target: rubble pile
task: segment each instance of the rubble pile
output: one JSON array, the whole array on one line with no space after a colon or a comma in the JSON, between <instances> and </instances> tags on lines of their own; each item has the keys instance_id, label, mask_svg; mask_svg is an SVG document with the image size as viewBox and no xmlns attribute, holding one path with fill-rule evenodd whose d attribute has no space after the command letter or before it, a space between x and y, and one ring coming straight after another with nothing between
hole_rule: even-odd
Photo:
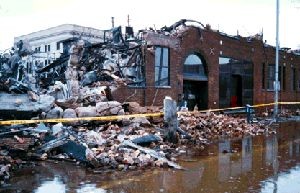
<instances>
[{"instance_id":1,"label":"rubble pile","mask_svg":"<svg viewBox=\"0 0 300 193\"><path fill-rule=\"evenodd\" d=\"M119 102L113 102L112 93L120 86L125 85L142 86L145 84L144 59L145 55L143 49L144 41L137 36L124 40L122 35L121 28L117 27L109 31L105 41L93 44L83 40L73 40L69 42L65 42L64 46L68 51L63 53L60 57L46 64L37 62L33 63L29 61L23 60L24 56L31 57L38 53L31 51L26 42L20 41L15 49L5 55L0 55L0 115L2 119L30 119L34 117L51 119L54 118L69 118L93 116L114 115L120 115L124 114ZM146 108L137 107L142 112L146 112Z\"/></svg>"},{"instance_id":2,"label":"rubble pile","mask_svg":"<svg viewBox=\"0 0 300 193\"><path fill-rule=\"evenodd\" d=\"M104 42L94 44L81 40L77 40L65 46L70 50L46 65L42 64L29 64L21 60L22 56L33 54L25 43L19 42L15 51L10 55L0 58L0 119L49 119L105 116L162 112L160 107L141 107L137 102L128 102L122 103L113 100L112 93L121 85L145 86L145 49L151 49L142 38L132 37L125 41L122 36L121 28L112 28L111 37ZM43 160L47 159L64 160L80 163L96 168L124 170L157 166L158 167L170 167L181 169L176 163L176 156L184 152L190 147L197 147L201 150L204 146L212 141L221 137L239 137L264 133L265 127L259 124L247 124L245 118L234 118L223 114L190 112L179 113L176 137L178 143L170 143L166 137L167 127L162 117L153 117L147 118L140 116L132 118L124 118L114 121L85 121L65 123L9 126L0 126L0 180L9 178L9 169L19 160ZM164 28L162 33L172 36L182 36L185 30L184 24L188 20L182 20L168 28ZM179 46L175 42L173 46Z\"/></svg>"},{"instance_id":3,"label":"rubble pile","mask_svg":"<svg viewBox=\"0 0 300 193\"><path fill-rule=\"evenodd\" d=\"M0 185L2 185L8 181L10 177L9 171L11 170L11 165L13 162L13 161L10 156L7 156L7 153L3 151L1 152L0 161Z\"/></svg>"},{"instance_id":4,"label":"rubble pile","mask_svg":"<svg viewBox=\"0 0 300 193\"><path fill-rule=\"evenodd\" d=\"M255 123L257 124L248 124L245 118L220 114L216 114L212 112L205 113L193 112L187 112L180 114L178 119L180 127L186 134L184 134L188 136L188 143L192 142L198 144L206 144L210 142L224 137L235 138L241 138L245 135L257 135L265 133L266 129L265 124ZM268 130L270 132L274 131Z\"/></svg>"},{"instance_id":5,"label":"rubble pile","mask_svg":"<svg viewBox=\"0 0 300 193\"><path fill-rule=\"evenodd\" d=\"M30 126L8 127L2 128L3 133L0 132L1 152L5 151L7 156L11 156L12 159L37 160L53 159L58 160L65 160L84 164L90 167L97 168L122 170L152 167L170 167L181 169L181 167L175 163L178 155L185 152L192 147L202 151L207 144L217 139L225 137L242 137L245 135L257 135L265 132L264 126L259 124L247 124L244 118L235 118L227 115L211 113L187 112L180 112L178 118L179 126L177 132L178 143L171 143L166 140L166 132L162 117L152 118L139 117L129 118L124 118L116 121L94 122L75 122L67 124L58 123L56 124L46 124L41 123L36 126ZM111 115L124 110L122 105L114 101L109 102L100 102L94 109L94 113L102 115ZM131 103L125 106L133 112L145 111L145 108L138 109L138 103ZM55 106L59 115L65 115L67 108L63 113ZM81 116L90 115L85 113L81 111ZM7 164L1 166L7 168ZM77 113L72 111L70 114Z\"/></svg>"},{"instance_id":6,"label":"rubble pile","mask_svg":"<svg viewBox=\"0 0 300 193\"><path fill-rule=\"evenodd\" d=\"M293 116L299 116L300 114L300 109L293 110L289 109L281 109L280 113L279 111L279 116L282 118L291 118Z\"/></svg>"}]
</instances>

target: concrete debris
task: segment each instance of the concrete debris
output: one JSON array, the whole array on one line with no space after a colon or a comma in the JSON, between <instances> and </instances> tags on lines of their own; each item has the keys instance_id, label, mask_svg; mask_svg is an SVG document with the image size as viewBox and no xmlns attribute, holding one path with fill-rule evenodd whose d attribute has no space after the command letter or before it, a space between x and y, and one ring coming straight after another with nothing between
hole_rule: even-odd
<instances>
[{"instance_id":1,"label":"concrete debris","mask_svg":"<svg viewBox=\"0 0 300 193\"><path fill-rule=\"evenodd\" d=\"M46 118L49 119L53 119L62 118L63 114L63 109L60 107L54 107L54 108L47 112Z\"/></svg>"},{"instance_id":2,"label":"concrete debris","mask_svg":"<svg viewBox=\"0 0 300 193\"><path fill-rule=\"evenodd\" d=\"M92 107L90 106L88 107L79 107L75 109L76 112L78 117L95 117L96 115L96 107Z\"/></svg>"},{"instance_id":3,"label":"concrete debris","mask_svg":"<svg viewBox=\"0 0 300 193\"><path fill-rule=\"evenodd\" d=\"M37 101L33 101L32 99L33 98L28 96L28 94L15 94L1 93L0 96L0 105L1 109L0 112L0 116L4 119L18 118L29 119L33 117L38 115L43 112L48 112L54 106L55 98L49 95L40 95Z\"/></svg>"},{"instance_id":4,"label":"concrete debris","mask_svg":"<svg viewBox=\"0 0 300 193\"><path fill-rule=\"evenodd\" d=\"M137 117L124 120L122 119L112 122L108 121L98 122L91 122L47 124L39 124L34 127L19 126L3 127L1 129L0 137L1 151L8 150L6 156L10 156L13 159L34 159L43 160L47 159L64 160L76 162L95 168L123 170L140 168L159 167L170 167L178 169L183 169L176 162L176 157L183 153L194 151L202 151L208 143L223 137L241 137L245 135L257 135L266 132L265 125L259 123L255 124L248 124L245 118L234 117L227 115L211 113L185 112L178 115L178 127L176 133L177 143L171 143L167 141L164 129L164 121L156 122L151 118ZM107 102L99 102L93 107L85 107L75 108L78 116L98 115L100 114L111 115L111 109L116 108L125 108L123 104L113 101ZM75 116L75 109L67 109L61 114L72 117ZM134 104L135 108L139 105ZM273 131L268 130L269 134ZM1 167L5 166L0 163Z\"/></svg>"},{"instance_id":5,"label":"concrete debris","mask_svg":"<svg viewBox=\"0 0 300 193\"><path fill-rule=\"evenodd\" d=\"M153 167L170 167L178 169L183 168L174 162L176 156L195 148L201 151L209 143L222 137L242 137L246 135L256 135L272 131L263 124L248 124L245 118L221 114L193 112L181 112L178 117L176 113L177 105L170 99L171 107L163 113L169 117L156 117L146 118L142 116L137 116L133 118L124 118L114 121L101 121L48 124L10 126L0 126L0 181L8 179L11 166L17 160L25 160L36 159L40 160L51 159L74 161L96 168L124 170L131 169ZM124 41L119 27L112 30L112 36L108 41L92 45L88 42L80 40L73 42L69 46L69 51L49 64L40 66L38 64L30 70L20 57L32 53L25 42L19 42L17 50L4 59L0 58L0 116L2 120L17 119L49 119L106 116L162 112L162 108L154 106L142 107L138 102L127 102L121 103L115 100L112 93L124 85L135 86L145 86L145 48L153 52L153 46L147 47L147 43L138 38L131 41ZM160 34L153 32L144 34L148 41L149 45L166 45L177 49L180 43L178 39L184 32L185 22L195 22L190 20L182 20L169 27L164 27ZM172 135L166 134L166 128L172 131Z\"/></svg>"},{"instance_id":6,"label":"concrete debris","mask_svg":"<svg viewBox=\"0 0 300 193\"><path fill-rule=\"evenodd\" d=\"M89 146L89 144L102 145L106 143L106 140L102 138L102 136L98 133L94 131L89 131L88 133L87 131L86 138L86 142Z\"/></svg>"},{"instance_id":7,"label":"concrete debris","mask_svg":"<svg viewBox=\"0 0 300 193\"><path fill-rule=\"evenodd\" d=\"M75 110L73 109L65 109L63 113L63 118L77 118L77 115Z\"/></svg>"},{"instance_id":8,"label":"concrete debris","mask_svg":"<svg viewBox=\"0 0 300 193\"><path fill-rule=\"evenodd\" d=\"M124 114L124 111L122 107L121 103L120 103L116 101L110 101L106 102L99 102L96 104L96 108L97 114L98 116L111 115L120 115Z\"/></svg>"},{"instance_id":9,"label":"concrete debris","mask_svg":"<svg viewBox=\"0 0 300 193\"><path fill-rule=\"evenodd\" d=\"M170 161L165 158L163 154L162 156L160 153L153 150L152 149L144 148L131 142L132 141L122 141L124 142L120 145L128 146L139 150L144 153L145 153L150 156L155 158L160 161L163 162L167 163L168 165L175 168L176 169L181 169L183 168L173 162Z\"/></svg>"}]
</instances>

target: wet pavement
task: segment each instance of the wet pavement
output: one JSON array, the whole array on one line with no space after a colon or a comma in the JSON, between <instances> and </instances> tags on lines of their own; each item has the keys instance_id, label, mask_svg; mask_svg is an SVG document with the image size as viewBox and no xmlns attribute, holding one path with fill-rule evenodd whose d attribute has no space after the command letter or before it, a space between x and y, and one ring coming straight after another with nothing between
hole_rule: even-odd
<instances>
[{"instance_id":1,"label":"wet pavement","mask_svg":"<svg viewBox=\"0 0 300 193\"><path fill-rule=\"evenodd\" d=\"M300 123L291 122L289 123L281 123L276 135L250 137L246 137L241 140L224 140L212 145L207 149L201 153L189 152L185 155L179 158L179 163L186 170L161 169L160 168L132 171L92 171L82 167L77 166L72 163L48 161L46 162L39 162L37 166L33 168L26 168L13 173L9 185L1 188L0 192L10 192L61 193L69 192L80 193L86 192L101 193L107 192L126 193L155 192L169 192L173 193L182 192L194 192L219 193L232 192L295 193L300 192Z\"/></svg>"}]
</instances>

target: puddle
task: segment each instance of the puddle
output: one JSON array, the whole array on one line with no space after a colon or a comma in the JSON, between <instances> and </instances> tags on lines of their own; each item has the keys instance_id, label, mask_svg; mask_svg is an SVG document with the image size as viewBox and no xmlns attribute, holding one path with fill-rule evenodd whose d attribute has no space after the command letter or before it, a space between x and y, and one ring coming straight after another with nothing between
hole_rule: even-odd
<instances>
[{"instance_id":1,"label":"puddle","mask_svg":"<svg viewBox=\"0 0 300 193\"><path fill-rule=\"evenodd\" d=\"M300 188L300 123L289 122L291 123L281 123L280 128L276 135L250 137L246 137L241 140L223 140L210 146L204 153L208 155L196 156L187 155L180 158L179 164L187 169L185 170L160 169L158 168L153 169L121 172L101 172L96 174L86 169L70 163L61 162L57 163L47 162L39 162L38 166L20 170L12 174L11 184L1 189L0 192L8 192L61 193L69 192L82 193L99 193L114 192L118 193L163 192L212 192L216 193L221 192L253 192L272 193L277 192L284 193L299 192Z\"/></svg>"}]
</instances>

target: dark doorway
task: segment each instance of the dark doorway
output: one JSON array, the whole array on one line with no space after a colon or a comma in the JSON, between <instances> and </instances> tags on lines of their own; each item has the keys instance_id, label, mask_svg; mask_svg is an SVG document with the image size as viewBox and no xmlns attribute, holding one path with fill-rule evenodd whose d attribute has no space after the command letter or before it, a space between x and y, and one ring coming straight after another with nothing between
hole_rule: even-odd
<instances>
[{"instance_id":1,"label":"dark doorway","mask_svg":"<svg viewBox=\"0 0 300 193\"><path fill-rule=\"evenodd\" d=\"M189 110L194 110L195 106L197 106L198 110L202 110L207 109L208 105L207 106L208 100L208 84L207 67L206 62L202 56L198 53L192 53L186 57L183 67L183 100L187 102L187 106Z\"/></svg>"},{"instance_id":2,"label":"dark doorway","mask_svg":"<svg viewBox=\"0 0 300 193\"><path fill-rule=\"evenodd\" d=\"M232 75L232 86L231 91L232 89L231 96L231 102L230 106L233 107L241 106L243 105L242 100L243 91L242 86L242 79L241 75Z\"/></svg>"},{"instance_id":3,"label":"dark doorway","mask_svg":"<svg viewBox=\"0 0 300 193\"><path fill-rule=\"evenodd\" d=\"M184 80L183 83L183 100L187 102L187 106L189 110L194 110L194 109L197 104L198 109L201 110L207 109L208 105L207 106L208 100L208 86L207 81L198 81L188 80Z\"/></svg>"},{"instance_id":4,"label":"dark doorway","mask_svg":"<svg viewBox=\"0 0 300 193\"><path fill-rule=\"evenodd\" d=\"M223 57L219 57L219 107L222 108L232 107L239 106L244 106L247 104L253 104L253 64L251 61L243 60L238 60L233 58Z\"/></svg>"}]
</instances>

